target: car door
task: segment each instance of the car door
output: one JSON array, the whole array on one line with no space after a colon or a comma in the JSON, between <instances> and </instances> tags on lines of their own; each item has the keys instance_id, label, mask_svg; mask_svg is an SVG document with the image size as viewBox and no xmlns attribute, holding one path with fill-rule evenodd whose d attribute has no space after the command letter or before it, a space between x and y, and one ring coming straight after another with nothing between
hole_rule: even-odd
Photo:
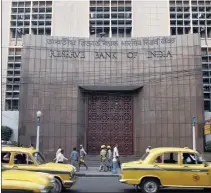
<instances>
[{"instance_id":1,"label":"car door","mask_svg":"<svg viewBox=\"0 0 211 193\"><path fill-rule=\"evenodd\" d=\"M16 152L14 154L13 165L12 163L13 167L11 167L15 169L26 170L31 171L35 170L36 171L37 169L36 164L32 158L30 154L26 153Z\"/></svg>"},{"instance_id":2,"label":"car door","mask_svg":"<svg viewBox=\"0 0 211 193\"><path fill-rule=\"evenodd\" d=\"M208 167L204 164L202 159L201 158L198 154L194 154L187 152L181 152L181 162L182 160L181 167L181 178L186 179L184 180L183 180L181 185L183 186L192 187L200 187L209 186L210 182L210 178L209 180L210 175L209 172L210 172ZM187 156L187 160L186 158Z\"/></svg>"},{"instance_id":3,"label":"car door","mask_svg":"<svg viewBox=\"0 0 211 193\"><path fill-rule=\"evenodd\" d=\"M181 183L180 172L180 167L181 167L178 163L178 156L179 156L178 152L165 152L165 153L161 155L155 160L155 164L154 167L158 168L157 172L156 172L159 177L161 181L162 185L167 186L177 186Z\"/></svg>"}]
</instances>

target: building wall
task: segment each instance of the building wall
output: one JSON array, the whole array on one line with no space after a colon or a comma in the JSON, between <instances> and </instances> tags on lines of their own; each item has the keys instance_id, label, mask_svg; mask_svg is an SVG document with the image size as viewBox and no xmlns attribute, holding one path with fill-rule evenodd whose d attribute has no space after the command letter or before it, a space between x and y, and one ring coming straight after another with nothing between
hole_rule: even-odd
<instances>
[{"instance_id":1,"label":"building wall","mask_svg":"<svg viewBox=\"0 0 211 193\"><path fill-rule=\"evenodd\" d=\"M170 35L170 24L169 19L170 21L169 6L169 1L167 0L159 1L161 0L147 0L149 1L143 0L136 0L132 1L133 24L132 31L132 37L140 37L157 36L161 36Z\"/></svg>"},{"instance_id":2,"label":"building wall","mask_svg":"<svg viewBox=\"0 0 211 193\"><path fill-rule=\"evenodd\" d=\"M176 0L174 1L169 1L170 19L170 25L171 35L177 35L186 34L199 33L201 37L202 57L203 82L204 92L204 110L210 112L211 110L211 86L210 88L211 82L210 74L211 64L211 1L195 1L191 0L185 1Z\"/></svg>"},{"instance_id":3,"label":"building wall","mask_svg":"<svg viewBox=\"0 0 211 193\"><path fill-rule=\"evenodd\" d=\"M124 35L127 37L138 37L172 35L181 35L187 33L200 33L202 40L202 53L206 52L207 54L202 59L207 60L201 65L205 65L204 72L204 105L206 111L211 111L211 89L210 66L211 60L210 56L211 50L211 19L211 5L209 1L183 1L177 0L173 1L163 0L148 0L150 1L136 0L132 1L132 10L125 10L131 7L130 1L124 4L124 1L114 2L110 4L109 1L101 1L101 2L85 0L82 1L70 0L71 1L63 0L61 1L53 1L52 14L52 21L48 17L48 24L44 24L45 35L81 37L99 36L99 32L103 32L106 28L110 28L109 37L120 37L124 34L112 34L112 29L122 30L123 29L132 29L132 33L129 32ZM11 9L14 8L14 4L19 4L16 0L11 7L11 0L3 0L2 8L3 26L2 35L5 47L3 49L3 68L7 69L8 54L9 44L10 48L16 50L9 58L11 64L14 63L14 67L22 63L14 60L13 56L17 56L17 52L21 52L22 42L22 38L12 38L10 31L13 28L18 28L23 29L22 27L15 24L19 22L19 18L12 19L12 13ZM29 29L28 31L24 31L25 34L35 34L42 35L43 32L36 31L36 29L42 28L41 20L39 18L36 25L31 15L36 15L36 10L34 13L34 9L40 2L44 3L45 1L34 0L32 1L26 0L27 4L30 4L31 10L30 14L31 18L27 24L24 24L24 29ZM6 103L6 110L18 110L19 102L19 98L17 89L14 93L10 88L7 90ZM5 81L7 74L6 70L3 70L3 80L4 84L2 88L2 108L5 109L5 96L6 88ZM105 15L115 14L122 14L126 16L114 18L111 17L106 18ZM18 12L22 9L17 9L17 15L26 15L26 12ZM113 9L117 6L121 6L123 9L116 11ZM102 14L101 19L97 17L92 18L93 13L96 17L97 14ZM13 83L12 87L19 87L18 82ZM96 11L97 8L107 9L107 11ZM43 15L51 15L51 12L46 11ZM51 7L51 1L47 1L48 7ZM205 27L205 31L200 31L200 27ZM91 34L90 30L95 30L96 34ZM205 37L207 37L208 47L205 43ZM109 25L105 24L105 20L109 21ZM124 21L124 20L130 23L118 23ZM22 58L18 53L18 60ZM24 0L19 3L23 4ZM20 77L16 74L17 79ZM109 12L107 8L109 8L111 12ZM91 29L91 25L95 26ZM115 21L119 24L113 23ZM10 74L10 80L12 79Z\"/></svg>"},{"instance_id":4,"label":"building wall","mask_svg":"<svg viewBox=\"0 0 211 193\"><path fill-rule=\"evenodd\" d=\"M84 37L89 37L89 0L78 1L74 0L71 0L67 1L53 1L53 8L52 29L52 35L55 36L63 36Z\"/></svg>"},{"instance_id":5,"label":"building wall","mask_svg":"<svg viewBox=\"0 0 211 193\"><path fill-rule=\"evenodd\" d=\"M125 39L92 39L68 38L64 40L60 37L31 36L29 35L25 36L23 52L23 68L21 90L20 113L20 137L21 143L28 144L35 139L36 134L36 130L32 129L36 123L36 111L40 109L43 113L41 120L41 150L52 158L59 145L65 148L65 152L70 152L72 148L79 145L79 141L85 143L86 139L84 100L85 96L80 91L79 86L108 86L112 88L114 86L143 86L140 92L134 95L134 150L135 154L139 155L145 151L145 147L150 144L154 147L159 146L192 146L191 117L196 115L198 123L198 128L202 127L204 121L203 112L203 102L202 77L200 72L201 68L201 59L200 38L198 34L193 35L189 35L165 37L139 38L130 41ZM200 128L197 132L197 147L201 152L203 148L203 134Z\"/></svg>"},{"instance_id":6,"label":"building wall","mask_svg":"<svg viewBox=\"0 0 211 193\"><path fill-rule=\"evenodd\" d=\"M1 17L2 17L1 21L2 21L3 30L1 30L2 36L2 66L1 64L2 70L2 89L1 94L2 98L0 99L2 100L1 107L2 110L5 110L5 103L6 85L7 68L8 56L9 38L9 27L7 26L10 26L10 12L11 0L3 0L1 6L2 4L2 12Z\"/></svg>"},{"instance_id":7,"label":"building wall","mask_svg":"<svg viewBox=\"0 0 211 193\"><path fill-rule=\"evenodd\" d=\"M7 126L13 130L13 132L12 136L10 140L13 141L19 142L18 141L18 133L19 117L19 112L15 111L2 111L2 123L0 123L4 126Z\"/></svg>"}]
</instances>

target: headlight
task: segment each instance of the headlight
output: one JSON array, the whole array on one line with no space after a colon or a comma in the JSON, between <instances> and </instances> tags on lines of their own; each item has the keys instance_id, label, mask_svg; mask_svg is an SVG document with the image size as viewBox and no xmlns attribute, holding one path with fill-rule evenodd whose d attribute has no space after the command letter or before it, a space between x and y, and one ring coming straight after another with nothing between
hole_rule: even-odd
<instances>
[{"instance_id":1,"label":"headlight","mask_svg":"<svg viewBox=\"0 0 211 193\"><path fill-rule=\"evenodd\" d=\"M71 170L70 172L70 176L72 176L76 171L76 167L72 166L73 168L72 172Z\"/></svg>"},{"instance_id":2,"label":"headlight","mask_svg":"<svg viewBox=\"0 0 211 193\"><path fill-rule=\"evenodd\" d=\"M49 189L45 186L44 185L40 185L39 187L40 189L40 193L48 193L49 191Z\"/></svg>"},{"instance_id":3,"label":"headlight","mask_svg":"<svg viewBox=\"0 0 211 193\"><path fill-rule=\"evenodd\" d=\"M54 177L50 179L52 180L49 182L54 183L55 183L55 178Z\"/></svg>"},{"instance_id":4,"label":"headlight","mask_svg":"<svg viewBox=\"0 0 211 193\"><path fill-rule=\"evenodd\" d=\"M75 174L75 172L70 172L70 177L71 179L74 178Z\"/></svg>"}]
</instances>

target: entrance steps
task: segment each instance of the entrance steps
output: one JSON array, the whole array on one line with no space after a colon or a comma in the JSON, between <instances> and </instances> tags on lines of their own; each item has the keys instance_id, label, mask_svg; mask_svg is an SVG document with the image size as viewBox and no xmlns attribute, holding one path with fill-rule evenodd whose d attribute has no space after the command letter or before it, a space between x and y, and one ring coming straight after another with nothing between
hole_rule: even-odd
<instances>
[{"instance_id":1,"label":"entrance steps","mask_svg":"<svg viewBox=\"0 0 211 193\"><path fill-rule=\"evenodd\" d=\"M100 165L100 155L87 155L85 158L86 163L88 167L99 167ZM140 159L141 156L131 155L127 156L120 156L120 160L122 164L123 163L133 161Z\"/></svg>"}]
</instances>

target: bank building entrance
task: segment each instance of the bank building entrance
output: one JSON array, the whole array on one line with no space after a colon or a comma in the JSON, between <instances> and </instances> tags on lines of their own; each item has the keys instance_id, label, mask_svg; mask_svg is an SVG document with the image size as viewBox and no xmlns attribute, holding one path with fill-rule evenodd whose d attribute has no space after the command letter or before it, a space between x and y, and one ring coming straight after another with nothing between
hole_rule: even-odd
<instances>
[{"instance_id":1,"label":"bank building entrance","mask_svg":"<svg viewBox=\"0 0 211 193\"><path fill-rule=\"evenodd\" d=\"M87 121L86 119L87 125L87 148L88 154L99 154L101 144L102 145L111 145L113 148L115 144L118 144L118 148L122 155L129 155L133 154L133 100L131 94L113 93L101 93L99 94L93 93L87 95Z\"/></svg>"}]
</instances>

